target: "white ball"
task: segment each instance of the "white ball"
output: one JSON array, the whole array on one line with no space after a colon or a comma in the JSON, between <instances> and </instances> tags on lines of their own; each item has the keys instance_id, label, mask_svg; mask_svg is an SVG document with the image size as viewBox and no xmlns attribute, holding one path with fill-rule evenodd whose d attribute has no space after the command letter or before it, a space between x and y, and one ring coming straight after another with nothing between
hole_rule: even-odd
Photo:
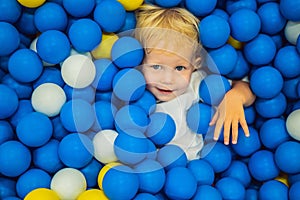
<instances>
[{"instance_id":1,"label":"white ball","mask_svg":"<svg viewBox=\"0 0 300 200\"><path fill-rule=\"evenodd\" d=\"M298 36L299 36L300 32L300 22L298 22L288 21L285 27L284 32L286 38L291 44L296 45Z\"/></svg>"},{"instance_id":2,"label":"white ball","mask_svg":"<svg viewBox=\"0 0 300 200\"><path fill-rule=\"evenodd\" d=\"M84 176L79 170L72 168L64 168L56 172L51 181L50 188L57 193L60 198L60 199L67 200L73 200L77 198L82 192L86 191L87 187L87 185L86 180Z\"/></svg>"},{"instance_id":3,"label":"white ball","mask_svg":"<svg viewBox=\"0 0 300 200\"><path fill-rule=\"evenodd\" d=\"M52 83L45 83L40 85L34 90L32 94L31 101L33 107L35 111L40 112L50 117L51 117L55 116L59 114L62 107L66 101L66 96L64 91L61 87L56 84Z\"/></svg>"},{"instance_id":4,"label":"white ball","mask_svg":"<svg viewBox=\"0 0 300 200\"><path fill-rule=\"evenodd\" d=\"M300 109L296 110L292 111L287 118L286 123L286 127L288 132L290 136L296 140L300 141Z\"/></svg>"},{"instance_id":5,"label":"white ball","mask_svg":"<svg viewBox=\"0 0 300 200\"><path fill-rule=\"evenodd\" d=\"M66 84L67 84L71 87L76 88L84 88L90 85L93 81L95 77L96 73L96 69L94 64L92 60L88 57L84 55L80 54L76 54L69 56L61 65L61 71L62 77Z\"/></svg>"},{"instance_id":6,"label":"white ball","mask_svg":"<svg viewBox=\"0 0 300 200\"><path fill-rule=\"evenodd\" d=\"M106 164L107 163L109 163L114 162L118 160L115 154L114 149L114 142L118 134L116 131L112 130L102 130L95 135L93 139L94 149L94 157L99 161Z\"/></svg>"}]
</instances>

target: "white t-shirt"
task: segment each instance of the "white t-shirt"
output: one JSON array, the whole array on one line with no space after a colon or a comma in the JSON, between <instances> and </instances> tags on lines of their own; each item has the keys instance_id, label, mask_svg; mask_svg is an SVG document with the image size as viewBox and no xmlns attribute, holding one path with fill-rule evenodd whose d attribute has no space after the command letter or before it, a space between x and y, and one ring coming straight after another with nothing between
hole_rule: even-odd
<instances>
[{"instance_id":1,"label":"white t-shirt","mask_svg":"<svg viewBox=\"0 0 300 200\"><path fill-rule=\"evenodd\" d=\"M166 102L158 103L155 112L163 112L169 114L173 119L176 125L176 132L174 138L168 143L177 145L182 148L185 152L187 156L188 160L191 160L199 158L198 152L202 149L203 145L203 138L201 134L198 134L189 129L186 121L186 117L188 109L195 103L199 101L199 86L201 81L206 77L206 72L198 70L193 72L191 78L189 87L185 93L170 101Z\"/></svg>"}]
</instances>

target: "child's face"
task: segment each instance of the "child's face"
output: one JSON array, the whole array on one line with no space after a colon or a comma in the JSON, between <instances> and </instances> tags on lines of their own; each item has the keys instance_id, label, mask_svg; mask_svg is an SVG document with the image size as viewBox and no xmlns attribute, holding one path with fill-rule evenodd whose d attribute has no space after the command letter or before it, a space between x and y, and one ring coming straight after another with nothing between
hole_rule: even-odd
<instances>
[{"instance_id":1,"label":"child's face","mask_svg":"<svg viewBox=\"0 0 300 200\"><path fill-rule=\"evenodd\" d=\"M151 51L146 52L145 57L143 63L142 71L144 75L147 84L147 88L158 100L163 101L169 101L184 93L188 87L190 81L191 75L194 69L191 63L192 52L185 52L183 58L179 55L162 50L154 49L149 50ZM188 57L190 59L184 59Z\"/></svg>"}]
</instances>

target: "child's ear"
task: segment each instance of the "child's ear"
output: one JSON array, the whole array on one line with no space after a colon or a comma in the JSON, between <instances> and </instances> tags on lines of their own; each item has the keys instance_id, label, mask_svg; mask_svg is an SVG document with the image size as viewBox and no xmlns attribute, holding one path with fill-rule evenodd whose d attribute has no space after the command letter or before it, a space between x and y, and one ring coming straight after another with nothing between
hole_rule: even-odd
<instances>
[{"instance_id":1,"label":"child's ear","mask_svg":"<svg viewBox=\"0 0 300 200\"><path fill-rule=\"evenodd\" d=\"M194 64L193 62L194 68L198 69L201 68L202 62L202 58L200 57L196 57L194 60Z\"/></svg>"}]
</instances>

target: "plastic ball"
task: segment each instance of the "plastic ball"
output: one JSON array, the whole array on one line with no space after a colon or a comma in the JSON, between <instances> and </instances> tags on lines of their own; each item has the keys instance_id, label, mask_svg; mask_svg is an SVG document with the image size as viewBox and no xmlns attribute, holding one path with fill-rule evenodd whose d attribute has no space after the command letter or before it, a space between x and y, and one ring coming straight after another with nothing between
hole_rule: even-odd
<instances>
[{"instance_id":1,"label":"plastic ball","mask_svg":"<svg viewBox=\"0 0 300 200\"><path fill-rule=\"evenodd\" d=\"M298 66L300 65L300 56L298 52L297 51L296 47L291 45L288 45L279 49L274 60L274 67L280 71L283 77L288 78L294 78L300 75L300 70Z\"/></svg>"},{"instance_id":2,"label":"plastic ball","mask_svg":"<svg viewBox=\"0 0 300 200\"><path fill-rule=\"evenodd\" d=\"M194 196L193 195L193 200L199 199L204 200L222 200L222 197L220 192L214 187L210 185L201 185L197 187L197 190Z\"/></svg>"},{"instance_id":3,"label":"plastic ball","mask_svg":"<svg viewBox=\"0 0 300 200\"><path fill-rule=\"evenodd\" d=\"M208 1L200 0L186 0L185 3L187 9L196 16L200 17L205 16L214 10L217 4L217 0Z\"/></svg>"},{"instance_id":4,"label":"plastic ball","mask_svg":"<svg viewBox=\"0 0 300 200\"><path fill-rule=\"evenodd\" d=\"M93 15L94 20L98 23L103 31L109 33L118 31L123 25L125 23L126 11L122 4L120 2L116 1L101 1L101 2L97 4L94 10Z\"/></svg>"},{"instance_id":5,"label":"plastic ball","mask_svg":"<svg viewBox=\"0 0 300 200\"><path fill-rule=\"evenodd\" d=\"M246 60L242 52L238 50L237 53L237 60L235 64L233 69L225 76L231 79L235 80L244 78L249 73L250 69L249 63Z\"/></svg>"},{"instance_id":6,"label":"plastic ball","mask_svg":"<svg viewBox=\"0 0 300 200\"><path fill-rule=\"evenodd\" d=\"M33 89L32 90L32 85L29 83L22 83L14 79L10 74L6 74L2 79L2 83L8 86L14 90L19 98L20 99L29 99L31 96Z\"/></svg>"},{"instance_id":7,"label":"plastic ball","mask_svg":"<svg viewBox=\"0 0 300 200\"><path fill-rule=\"evenodd\" d=\"M51 190L55 191L58 195L60 199L76 199L80 194L86 190L87 184L86 186L86 181L84 176L79 170L72 168L63 168L54 174L51 181L50 188Z\"/></svg>"},{"instance_id":8,"label":"plastic ball","mask_svg":"<svg viewBox=\"0 0 300 200\"><path fill-rule=\"evenodd\" d=\"M179 5L182 0L154 0L155 3L160 6L166 8L174 7Z\"/></svg>"},{"instance_id":9,"label":"plastic ball","mask_svg":"<svg viewBox=\"0 0 300 200\"><path fill-rule=\"evenodd\" d=\"M54 191L47 188L36 188L38 189L33 190L27 195L26 196L24 199L25 200L60 200L60 199L57 193Z\"/></svg>"},{"instance_id":10,"label":"plastic ball","mask_svg":"<svg viewBox=\"0 0 300 200\"><path fill-rule=\"evenodd\" d=\"M256 110L258 114L265 118L271 118L280 117L284 112L287 106L287 101L285 96L281 93L278 94L278 95L270 99L267 99L257 98L254 105Z\"/></svg>"},{"instance_id":11,"label":"plastic ball","mask_svg":"<svg viewBox=\"0 0 300 200\"><path fill-rule=\"evenodd\" d=\"M298 36L300 32L300 23L298 22L292 21L288 21L285 27L284 31L284 35L285 37L288 41L289 42L294 45L296 45Z\"/></svg>"},{"instance_id":12,"label":"plastic ball","mask_svg":"<svg viewBox=\"0 0 300 200\"><path fill-rule=\"evenodd\" d=\"M300 136L299 121L300 113L300 109L296 109L298 110L295 110L289 114L286 120L286 126L288 134L294 139L298 141L300 141Z\"/></svg>"},{"instance_id":13,"label":"plastic ball","mask_svg":"<svg viewBox=\"0 0 300 200\"><path fill-rule=\"evenodd\" d=\"M131 130L127 130L129 134L124 133L118 134L114 142L114 151L117 157L122 163L132 165L136 164L143 160L146 156L148 152L148 140L144 135L143 133L137 130L133 129Z\"/></svg>"},{"instance_id":14,"label":"plastic ball","mask_svg":"<svg viewBox=\"0 0 300 200\"><path fill-rule=\"evenodd\" d=\"M68 24L68 17L63 7L58 4L50 2L48 2L43 5L35 10L34 15L34 23L36 27L40 32L44 32L48 30L53 30L64 31L66 28Z\"/></svg>"},{"instance_id":15,"label":"plastic ball","mask_svg":"<svg viewBox=\"0 0 300 200\"><path fill-rule=\"evenodd\" d=\"M215 178L215 174L213 169L211 165L209 163L202 159L194 159L196 160L191 160L187 165L187 167L192 173L196 179L197 183L197 185L209 185L213 184Z\"/></svg>"},{"instance_id":16,"label":"plastic ball","mask_svg":"<svg viewBox=\"0 0 300 200\"><path fill-rule=\"evenodd\" d=\"M97 186L98 186L97 181L97 177L102 167L103 167L102 164L95 159L91 159L93 160L84 167L79 170L84 174L84 175L86 179L88 189L89 188L93 188Z\"/></svg>"},{"instance_id":17,"label":"plastic ball","mask_svg":"<svg viewBox=\"0 0 300 200\"><path fill-rule=\"evenodd\" d=\"M298 92L298 88L299 82L300 81L299 77L295 77L297 78L292 78L284 81L283 87L282 91L285 96L289 99L293 100L297 100L299 96Z\"/></svg>"},{"instance_id":18,"label":"plastic ball","mask_svg":"<svg viewBox=\"0 0 300 200\"><path fill-rule=\"evenodd\" d=\"M19 105L17 109L14 113L10 118L10 122L14 128L16 127L22 117L23 117L29 113L33 112L34 111L32 107L31 101L26 99L19 101Z\"/></svg>"},{"instance_id":19,"label":"plastic ball","mask_svg":"<svg viewBox=\"0 0 300 200\"><path fill-rule=\"evenodd\" d=\"M132 37L128 36L126 36L119 38L113 45L111 51L111 57L114 63L120 68L135 67L139 65L142 62L144 54L143 48L140 42L136 39Z\"/></svg>"},{"instance_id":20,"label":"plastic ball","mask_svg":"<svg viewBox=\"0 0 300 200\"><path fill-rule=\"evenodd\" d=\"M108 199L105 195L103 191L98 189L90 189L88 190L87 190L82 193L78 196L77 200L100 200L98 199L104 200L108 200Z\"/></svg>"},{"instance_id":21,"label":"plastic ball","mask_svg":"<svg viewBox=\"0 0 300 200\"><path fill-rule=\"evenodd\" d=\"M199 87L199 91L200 97L204 102L205 103L211 105L218 105L221 101L223 98L225 94L231 87L229 82L224 76L213 74L206 76L201 82Z\"/></svg>"},{"instance_id":22,"label":"plastic ball","mask_svg":"<svg viewBox=\"0 0 300 200\"><path fill-rule=\"evenodd\" d=\"M136 20L136 16L134 12L126 12L125 22L121 28L122 29L119 29L117 33L124 34L125 34L125 35L129 33L133 30L135 29L137 21Z\"/></svg>"},{"instance_id":23,"label":"plastic ball","mask_svg":"<svg viewBox=\"0 0 300 200\"><path fill-rule=\"evenodd\" d=\"M63 166L64 166L59 157L58 154L59 141L54 139L51 139L49 142L44 145L40 147L35 149L32 153L33 162L35 166L51 174L55 173L59 170L63 168Z\"/></svg>"},{"instance_id":24,"label":"plastic ball","mask_svg":"<svg viewBox=\"0 0 300 200\"><path fill-rule=\"evenodd\" d=\"M49 66L49 67L44 68L42 73L37 80L33 82L33 89L35 89L40 85L46 83L52 83L56 84L61 87L63 87L65 84L61 76L61 74L60 69L53 67Z\"/></svg>"},{"instance_id":25,"label":"plastic ball","mask_svg":"<svg viewBox=\"0 0 300 200\"><path fill-rule=\"evenodd\" d=\"M147 90L145 90L144 94L136 101L130 103L133 105L141 107L146 113L151 114L155 111L156 107L156 99L152 93Z\"/></svg>"},{"instance_id":26,"label":"plastic ball","mask_svg":"<svg viewBox=\"0 0 300 200\"><path fill-rule=\"evenodd\" d=\"M49 188L50 186L51 179L50 175L46 172L40 169L35 168L31 168L33 169L30 169L21 175L18 179L16 185L16 191L19 197L23 198L29 193L33 190L39 188Z\"/></svg>"},{"instance_id":27,"label":"plastic ball","mask_svg":"<svg viewBox=\"0 0 300 200\"><path fill-rule=\"evenodd\" d=\"M20 36L18 31L14 26L9 23L5 22L0 22L0 41L1 45L0 56L7 56L14 52L19 46L20 42Z\"/></svg>"},{"instance_id":28,"label":"plastic ball","mask_svg":"<svg viewBox=\"0 0 300 200\"><path fill-rule=\"evenodd\" d=\"M101 170L98 177L98 182L100 189L102 189L109 200L110 199L122 200L125 199L131 199L137 194L139 186L139 181L138 176L130 167L123 165L113 165L107 164L109 165L104 166Z\"/></svg>"},{"instance_id":29,"label":"plastic ball","mask_svg":"<svg viewBox=\"0 0 300 200\"><path fill-rule=\"evenodd\" d=\"M265 181L270 180L276 178L279 174L280 171L275 162L275 160L274 156L272 152L267 150L260 150L251 155L251 156L248 162L248 165L249 171L252 176L255 180L261 181Z\"/></svg>"},{"instance_id":30,"label":"plastic ball","mask_svg":"<svg viewBox=\"0 0 300 200\"><path fill-rule=\"evenodd\" d=\"M249 172L248 167L244 162L238 160L234 160L226 171L222 173L222 177L231 177L236 179L242 183L245 188L246 188L250 185L251 181L251 176Z\"/></svg>"},{"instance_id":31,"label":"plastic ball","mask_svg":"<svg viewBox=\"0 0 300 200\"><path fill-rule=\"evenodd\" d=\"M57 64L63 61L69 56L71 49L70 43L68 38L67 37L64 33L57 30L49 30L42 33L41 34L38 39L37 42L36 46L38 55L45 61L52 64Z\"/></svg>"},{"instance_id":32,"label":"plastic ball","mask_svg":"<svg viewBox=\"0 0 300 200\"><path fill-rule=\"evenodd\" d=\"M275 97L276 96L280 93L283 87L284 80L281 74L277 69L272 66L263 66L265 67L260 67L254 71L251 75L250 80L250 86L252 90L255 95L261 98L266 98L266 99Z\"/></svg>"},{"instance_id":33,"label":"plastic ball","mask_svg":"<svg viewBox=\"0 0 300 200\"><path fill-rule=\"evenodd\" d=\"M275 161L280 170L286 173L293 174L299 173L300 172L299 167L300 169L300 164L299 159L296 158L300 155L299 154L300 145L298 142L294 141L288 141L284 142L278 146L275 152Z\"/></svg>"},{"instance_id":34,"label":"plastic ball","mask_svg":"<svg viewBox=\"0 0 300 200\"><path fill-rule=\"evenodd\" d=\"M58 115L63 105L66 101L66 97L65 93L61 87L55 84L51 83L45 83L39 86L33 91L31 99L32 105L35 111L40 112L48 116L48 117L52 117Z\"/></svg>"},{"instance_id":35,"label":"plastic ball","mask_svg":"<svg viewBox=\"0 0 300 200\"><path fill-rule=\"evenodd\" d=\"M236 200L245 198L245 188L241 182L234 178L230 177L225 177L223 178L222 178L216 182L216 190L217 188L220 192L224 200L225 199L234 199Z\"/></svg>"},{"instance_id":36,"label":"plastic ball","mask_svg":"<svg viewBox=\"0 0 300 200\"><path fill-rule=\"evenodd\" d=\"M111 50L114 43L119 39L118 35L117 35L113 33L102 33L102 36L101 43L91 52L93 57L96 59L105 58L110 59L111 57Z\"/></svg>"},{"instance_id":37,"label":"plastic ball","mask_svg":"<svg viewBox=\"0 0 300 200\"><path fill-rule=\"evenodd\" d=\"M21 49L16 51L11 55L11 56L8 63L8 69L10 73L13 78L20 82L28 83L33 81L35 80L42 74L43 68L42 62L38 56L37 53L29 49Z\"/></svg>"},{"instance_id":38,"label":"plastic ball","mask_svg":"<svg viewBox=\"0 0 300 200\"><path fill-rule=\"evenodd\" d=\"M61 121L63 125L68 131L73 132L84 132L90 129L94 123L95 119L95 114L91 104L83 100L79 99L73 99L75 100L70 100L64 104L61 110L60 117Z\"/></svg>"},{"instance_id":39,"label":"plastic ball","mask_svg":"<svg viewBox=\"0 0 300 200\"><path fill-rule=\"evenodd\" d=\"M157 197L151 194L147 193L139 193L135 196L134 200L157 200Z\"/></svg>"},{"instance_id":40,"label":"plastic ball","mask_svg":"<svg viewBox=\"0 0 300 200\"><path fill-rule=\"evenodd\" d=\"M100 101L102 100L95 102L94 107L95 112L96 116L96 120L94 126L93 124L93 129L97 131L108 129L114 129L114 117L117 110L115 106L110 102L106 101Z\"/></svg>"},{"instance_id":41,"label":"plastic ball","mask_svg":"<svg viewBox=\"0 0 300 200\"><path fill-rule=\"evenodd\" d=\"M14 134L13 129L9 122L4 120L0 120L0 133L1 131L0 140L0 145L5 142L14 138Z\"/></svg>"},{"instance_id":42,"label":"plastic ball","mask_svg":"<svg viewBox=\"0 0 300 200\"><path fill-rule=\"evenodd\" d=\"M292 21L299 21L300 19L299 8L300 10L300 3L296 1L290 0L283 0L279 2L280 10L283 16L288 19Z\"/></svg>"},{"instance_id":43,"label":"plastic ball","mask_svg":"<svg viewBox=\"0 0 300 200\"><path fill-rule=\"evenodd\" d=\"M18 137L21 142L30 147L39 147L45 144L49 141L52 136L53 130L53 126L50 119L45 115L41 113L37 112L33 112L26 115L21 119L17 125L16 130L17 137ZM30 134L27 133L32 133Z\"/></svg>"},{"instance_id":44,"label":"plastic ball","mask_svg":"<svg viewBox=\"0 0 300 200\"><path fill-rule=\"evenodd\" d=\"M76 99L81 99L86 101L92 104L93 103L95 102L95 90L91 85L84 88L73 88L66 84L65 84L63 88L64 91L67 98L67 100Z\"/></svg>"},{"instance_id":45,"label":"plastic ball","mask_svg":"<svg viewBox=\"0 0 300 200\"><path fill-rule=\"evenodd\" d=\"M166 180L165 184L164 189L165 194L171 199L188 199L192 198L195 193L197 189L197 182L195 178L190 170L184 167L175 167L171 169L166 173Z\"/></svg>"},{"instance_id":46,"label":"plastic ball","mask_svg":"<svg viewBox=\"0 0 300 200\"><path fill-rule=\"evenodd\" d=\"M258 194L258 198L261 199L277 199L288 200L288 187L284 184L278 181L274 180L270 180L262 184L262 185L259 190Z\"/></svg>"},{"instance_id":47,"label":"plastic ball","mask_svg":"<svg viewBox=\"0 0 300 200\"><path fill-rule=\"evenodd\" d=\"M1 112L0 115L0 119L4 119L13 115L16 110L18 109L19 101L18 97L15 91L9 87L3 84L0 84L0 100L1 98L0 107Z\"/></svg>"},{"instance_id":48,"label":"plastic ball","mask_svg":"<svg viewBox=\"0 0 300 200\"><path fill-rule=\"evenodd\" d=\"M183 149L176 145L171 144L167 144L158 150L157 155L157 160L167 171L175 167L186 167L187 163L187 157Z\"/></svg>"},{"instance_id":49,"label":"plastic ball","mask_svg":"<svg viewBox=\"0 0 300 200\"><path fill-rule=\"evenodd\" d=\"M249 9L253 11L256 11L257 9L257 4L256 0L244 0L238 1L232 0L228 0L228 2L227 0L225 4L226 10L229 14L235 13L233 12L243 9Z\"/></svg>"},{"instance_id":50,"label":"plastic ball","mask_svg":"<svg viewBox=\"0 0 300 200\"><path fill-rule=\"evenodd\" d=\"M65 82L65 83L74 88L84 88L88 86L93 82L96 75L96 69L94 64L92 60L88 57L84 55L78 54L76 55L72 55L67 58L62 64L61 67L61 71L62 77Z\"/></svg>"},{"instance_id":51,"label":"plastic ball","mask_svg":"<svg viewBox=\"0 0 300 200\"><path fill-rule=\"evenodd\" d=\"M269 149L274 150L282 143L286 141L290 140L289 134L288 134L285 120L281 118L272 118L270 119L265 121L260 128L259 133L260 138L263 145Z\"/></svg>"},{"instance_id":52,"label":"plastic ball","mask_svg":"<svg viewBox=\"0 0 300 200\"><path fill-rule=\"evenodd\" d=\"M289 189L289 199L292 200L296 200L300 198L300 191L299 193L300 189L299 191L300 187L300 181L295 182L294 185L293 183Z\"/></svg>"},{"instance_id":53,"label":"plastic ball","mask_svg":"<svg viewBox=\"0 0 300 200\"><path fill-rule=\"evenodd\" d=\"M18 21L18 20L22 13L22 8L20 4L15 1L6 0L2 0L0 3L0 8L2 11L0 15L0 21L4 21L12 24Z\"/></svg>"},{"instance_id":54,"label":"plastic ball","mask_svg":"<svg viewBox=\"0 0 300 200\"><path fill-rule=\"evenodd\" d=\"M298 52L299 54L300 52L300 41L299 37L300 39L299 35L296 43L296 48Z\"/></svg>"},{"instance_id":55,"label":"plastic ball","mask_svg":"<svg viewBox=\"0 0 300 200\"><path fill-rule=\"evenodd\" d=\"M165 184L166 176L165 172L161 164L154 160L150 159L146 159L140 163L136 165L135 164L134 170L137 174L139 179L139 190L143 192L148 192L146 193L154 194L158 193L162 189Z\"/></svg>"},{"instance_id":56,"label":"plastic ball","mask_svg":"<svg viewBox=\"0 0 300 200\"><path fill-rule=\"evenodd\" d=\"M3 199L7 198L5 197L17 196L16 191L16 181L9 178L3 177L1 177L0 180L0 189L1 193L0 197Z\"/></svg>"},{"instance_id":57,"label":"plastic ball","mask_svg":"<svg viewBox=\"0 0 300 200\"><path fill-rule=\"evenodd\" d=\"M86 135L78 133L71 133L63 138L60 142L58 149L58 154L60 159L66 166L74 168L80 168L85 166L92 160L93 156L94 149L92 141Z\"/></svg>"},{"instance_id":58,"label":"plastic ball","mask_svg":"<svg viewBox=\"0 0 300 200\"><path fill-rule=\"evenodd\" d=\"M230 151L229 148L222 143L218 142L212 142L207 144L205 144L200 153L201 158L208 162L213 168L215 173L219 173L225 171L230 165L232 160L232 156Z\"/></svg>"},{"instance_id":59,"label":"plastic ball","mask_svg":"<svg viewBox=\"0 0 300 200\"><path fill-rule=\"evenodd\" d=\"M172 117L169 115L165 113L161 112L155 112L149 116L150 122L145 133L148 138L156 145L161 146L166 144L172 140L175 135L176 130L176 126L174 121Z\"/></svg>"},{"instance_id":60,"label":"plastic ball","mask_svg":"<svg viewBox=\"0 0 300 200\"><path fill-rule=\"evenodd\" d=\"M11 177L16 177L20 175L26 171L30 166L31 160L31 154L29 149L19 141L10 140L10 141L5 142L0 145L0 163L1 161L0 171L4 176Z\"/></svg>"},{"instance_id":61,"label":"plastic ball","mask_svg":"<svg viewBox=\"0 0 300 200\"><path fill-rule=\"evenodd\" d=\"M77 1L67 0L62 0L63 6L64 8L71 16L79 18L84 17L92 13L93 10L96 4L95 0L81 0Z\"/></svg>"},{"instance_id":62,"label":"plastic ball","mask_svg":"<svg viewBox=\"0 0 300 200\"><path fill-rule=\"evenodd\" d=\"M112 130L102 130L95 135L93 139L94 149L94 157L99 161L104 164L114 162L118 160L117 156L115 155L114 148L114 144L115 140L118 135L118 134L116 131Z\"/></svg>"},{"instance_id":63,"label":"plastic ball","mask_svg":"<svg viewBox=\"0 0 300 200\"><path fill-rule=\"evenodd\" d=\"M237 144L232 145L233 150L239 155L245 157L249 156L261 148L261 144L259 136L257 130L252 127L249 127L250 136L248 137L246 137L242 128L240 126L238 129L238 137Z\"/></svg>"},{"instance_id":64,"label":"plastic ball","mask_svg":"<svg viewBox=\"0 0 300 200\"><path fill-rule=\"evenodd\" d=\"M139 8L140 4L141 6L143 2L143 0L130 1L131 0L118 0L118 2L120 2L124 7L126 11L133 11Z\"/></svg>"},{"instance_id":65,"label":"plastic ball","mask_svg":"<svg viewBox=\"0 0 300 200\"><path fill-rule=\"evenodd\" d=\"M76 50L80 52L87 52L91 51L96 48L101 41L102 37L102 33L101 29L97 23L90 19L86 18L84 19L79 19L72 23L69 29L68 34L71 43Z\"/></svg>"},{"instance_id":66,"label":"plastic ball","mask_svg":"<svg viewBox=\"0 0 300 200\"><path fill-rule=\"evenodd\" d=\"M17 0L20 4L26 7L31 8L35 8L40 6L47 0L38 0L34 1L28 0Z\"/></svg>"}]
</instances>

